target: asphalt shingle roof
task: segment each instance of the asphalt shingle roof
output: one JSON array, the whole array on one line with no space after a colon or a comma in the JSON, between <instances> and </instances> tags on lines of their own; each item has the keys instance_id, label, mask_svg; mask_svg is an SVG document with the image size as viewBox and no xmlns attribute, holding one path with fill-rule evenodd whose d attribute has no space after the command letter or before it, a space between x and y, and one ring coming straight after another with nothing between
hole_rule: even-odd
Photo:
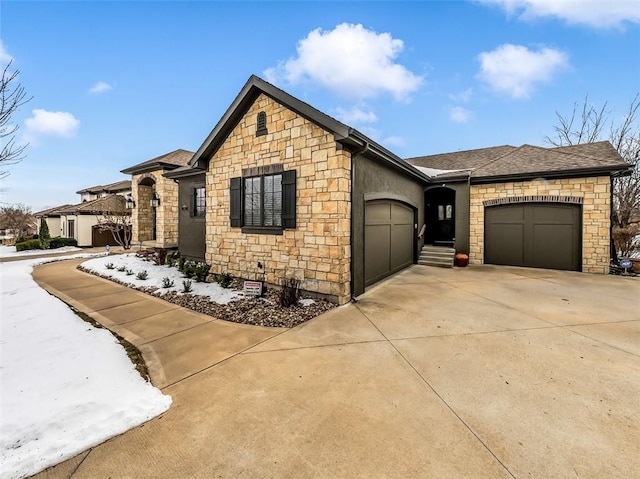
<instances>
[{"instance_id":1,"label":"asphalt shingle roof","mask_svg":"<svg viewBox=\"0 0 640 479\"><path fill-rule=\"evenodd\" d=\"M122 212L127 211L125 207L126 199L121 195L114 194L112 195L66 207L59 210L60 214L98 214L104 212Z\"/></svg>"},{"instance_id":2,"label":"asphalt shingle roof","mask_svg":"<svg viewBox=\"0 0 640 479\"><path fill-rule=\"evenodd\" d=\"M506 145L502 146L420 157L406 159L413 165L446 170L456 170L465 169L470 171L471 178L482 178L525 175L529 174L560 173L588 170L625 170L628 166L608 141L562 147L545 148L537 146L527 145L516 147ZM459 171L450 175L444 174L439 176L460 176Z\"/></svg>"},{"instance_id":3,"label":"asphalt shingle roof","mask_svg":"<svg viewBox=\"0 0 640 479\"><path fill-rule=\"evenodd\" d=\"M63 205L62 205L50 208L34 213L33 212L33 216L37 217L48 216L59 216L59 211L61 211L72 206L73 205L67 204Z\"/></svg>"},{"instance_id":4,"label":"asphalt shingle roof","mask_svg":"<svg viewBox=\"0 0 640 479\"><path fill-rule=\"evenodd\" d=\"M157 157L124 169L120 172L127 174L134 174L143 171L153 169L157 167L158 169L165 168L173 169L177 167L188 165L195 152L179 149L174 151Z\"/></svg>"},{"instance_id":5,"label":"asphalt shingle roof","mask_svg":"<svg viewBox=\"0 0 640 479\"><path fill-rule=\"evenodd\" d=\"M80 190L75 193L79 194L84 193L89 193L96 194L102 192L112 193L126 190L131 189L131 180L122 180L106 185L98 185L90 187Z\"/></svg>"}]
</instances>

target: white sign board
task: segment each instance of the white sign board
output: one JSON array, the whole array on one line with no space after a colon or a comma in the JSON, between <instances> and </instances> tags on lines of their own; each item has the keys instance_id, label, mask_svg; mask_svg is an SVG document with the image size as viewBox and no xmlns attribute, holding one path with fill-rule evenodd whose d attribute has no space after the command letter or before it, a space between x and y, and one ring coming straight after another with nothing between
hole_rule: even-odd
<instances>
[{"instance_id":1,"label":"white sign board","mask_svg":"<svg viewBox=\"0 0 640 479\"><path fill-rule=\"evenodd\" d=\"M244 281L244 292L245 296L254 296L258 297L262 295L263 282L257 281Z\"/></svg>"}]
</instances>

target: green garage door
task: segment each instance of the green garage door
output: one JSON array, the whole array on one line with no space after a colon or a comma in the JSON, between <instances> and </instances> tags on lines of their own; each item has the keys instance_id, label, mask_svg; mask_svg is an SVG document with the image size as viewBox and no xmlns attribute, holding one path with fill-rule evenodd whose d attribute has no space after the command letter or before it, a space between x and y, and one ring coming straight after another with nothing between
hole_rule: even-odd
<instances>
[{"instance_id":1,"label":"green garage door","mask_svg":"<svg viewBox=\"0 0 640 479\"><path fill-rule=\"evenodd\" d=\"M566 204L524 203L485 207L485 245L484 262L490 264L507 265L577 271L581 270L581 209L579 205Z\"/></svg>"},{"instance_id":2,"label":"green garage door","mask_svg":"<svg viewBox=\"0 0 640 479\"><path fill-rule=\"evenodd\" d=\"M365 214L365 286L368 286L414 263L414 213L412 209L399 202L388 200L375 200L366 203Z\"/></svg>"}]
</instances>

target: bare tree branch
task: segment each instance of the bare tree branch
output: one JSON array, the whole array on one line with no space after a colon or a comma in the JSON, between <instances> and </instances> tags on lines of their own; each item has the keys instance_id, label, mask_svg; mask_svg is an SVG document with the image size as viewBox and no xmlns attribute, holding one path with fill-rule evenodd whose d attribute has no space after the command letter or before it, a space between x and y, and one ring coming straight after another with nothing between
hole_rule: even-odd
<instances>
[{"instance_id":1,"label":"bare tree branch","mask_svg":"<svg viewBox=\"0 0 640 479\"><path fill-rule=\"evenodd\" d=\"M131 248L132 234L132 221L131 212L126 207L126 201L121 195L114 195L105 202L105 209L96 213L98 225L101 232L107 231L111 232L114 242L127 250Z\"/></svg>"},{"instance_id":2,"label":"bare tree branch","mask_svg":"<svg viewBox=\"0 0 640 479\"><path fill-rule=\"evenodd\" d=\"M11 117L18 111L20 107L30 101L32 97L27 98L24 87L17 80L19 74L18 70L10 71L11 61L4 67L0 81L0 138L2 146L0 149L0 162L2 169L0 172L0 179L5 178L10 173L4 168L17 163L24 159L24 153L28 144L20 145L15 143L15 135L19 127L17 124L11 124Z\"/></svg>"}]
</instances>

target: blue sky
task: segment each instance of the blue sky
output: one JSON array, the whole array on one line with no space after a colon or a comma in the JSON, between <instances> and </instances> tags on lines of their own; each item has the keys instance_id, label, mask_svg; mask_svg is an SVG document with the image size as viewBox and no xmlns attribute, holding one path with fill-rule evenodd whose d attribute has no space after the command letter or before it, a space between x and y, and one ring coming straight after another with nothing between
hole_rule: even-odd
<instances>
[{"instance_id":1,"label":"blue sky","mask_svg":"<svg viewBox=\"0 0 640 479\"><path fill-rule=\"evenodd\" d=\"M10 176L0 182L0 203L27 203L34 210L78 201L77 189L126 179L119 170L181 147L196 151L251 74L257 74L317 108L366 133L402 157L408 157L505 144L518 145L525 143L544 145L544 136L552 133L556 110L566 114L587 95L596 106L607 102L613 118L620 117L640 88L640 1L577 1L513 0L394 2L41 2L1 0L0 5L0 61L20 70L20 81L33 98L13 119L20 127L16 140L29 142L26 159L10 168Z\"/></svg>"}]
</instances>

